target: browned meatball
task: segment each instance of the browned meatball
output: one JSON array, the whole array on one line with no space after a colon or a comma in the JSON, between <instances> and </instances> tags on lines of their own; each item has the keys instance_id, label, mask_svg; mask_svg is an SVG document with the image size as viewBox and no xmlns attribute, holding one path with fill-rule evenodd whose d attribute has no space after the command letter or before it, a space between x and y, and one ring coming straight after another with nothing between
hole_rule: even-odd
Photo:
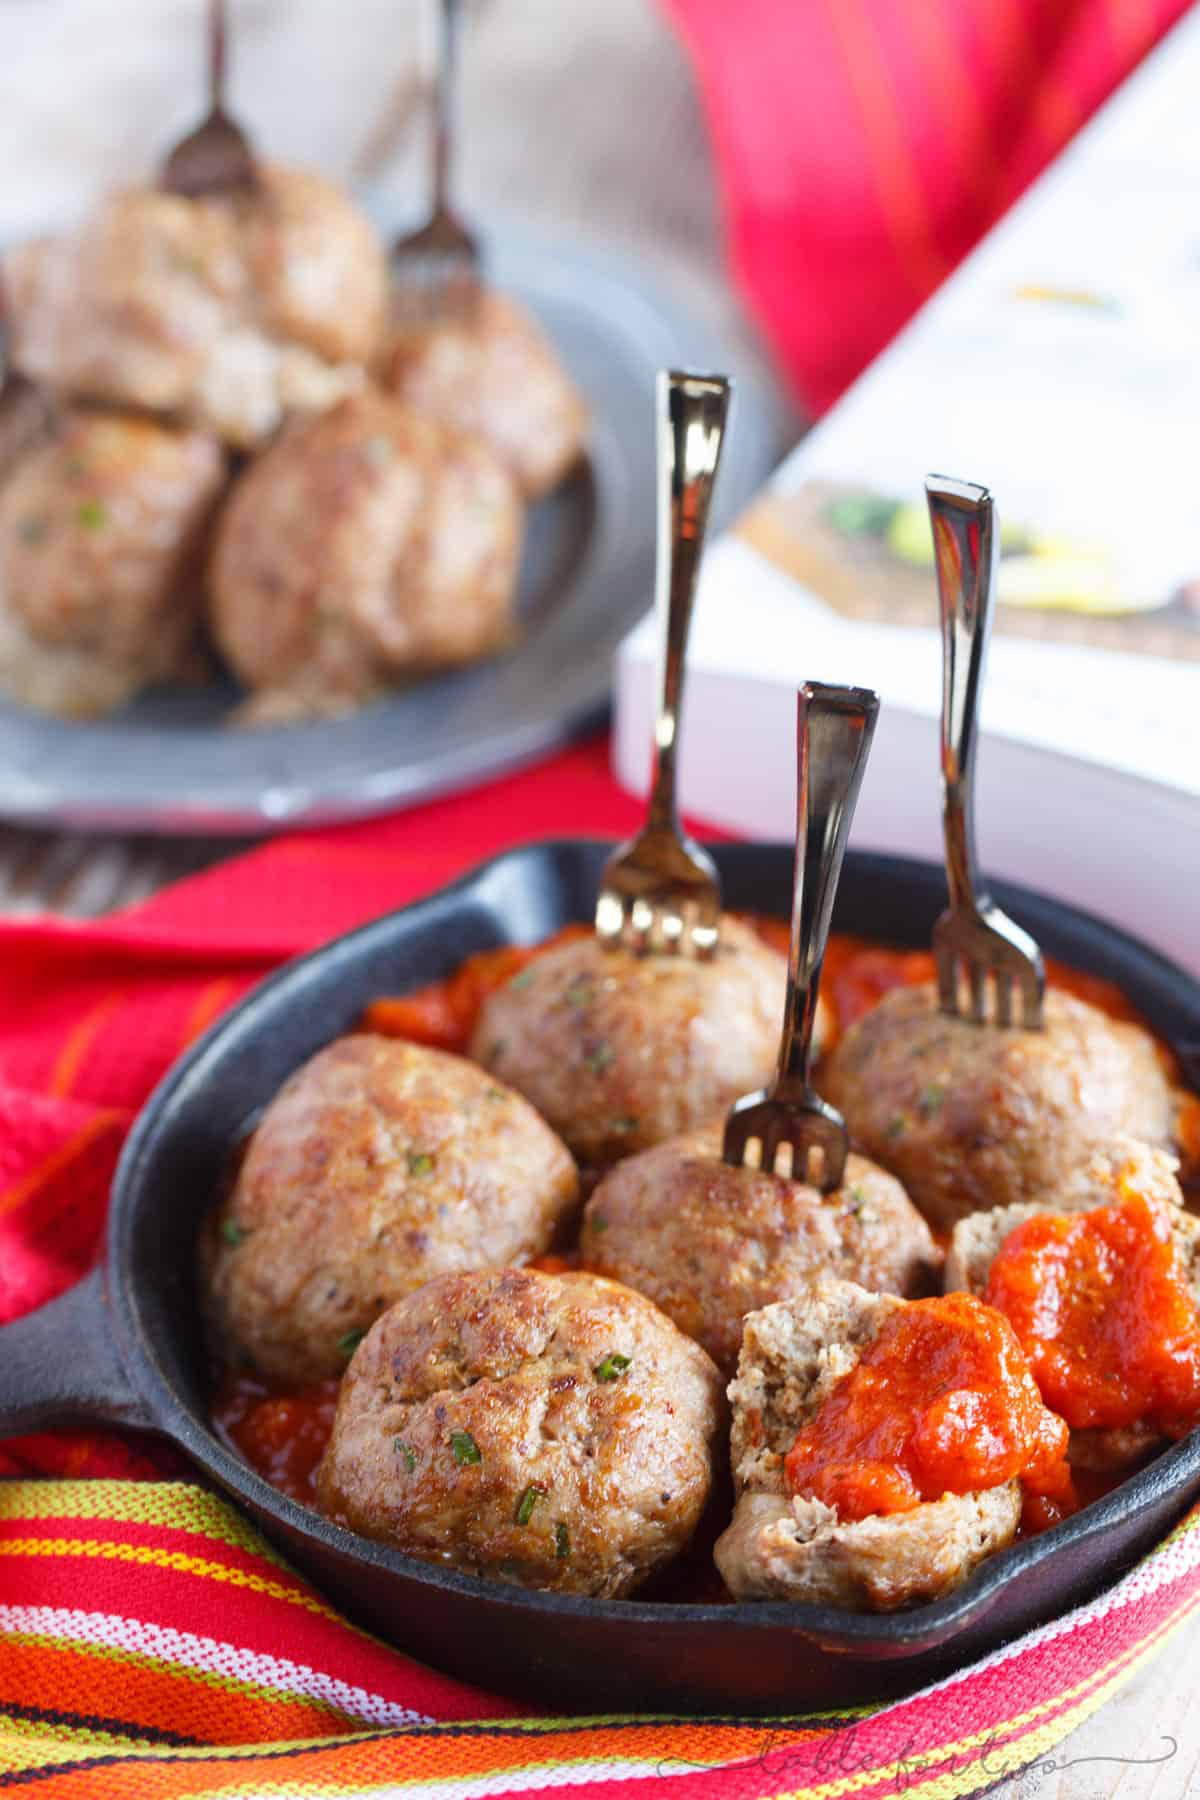
<instances>
[{"instance_id":1,"label":"browned meatball","mask_svg":"<svg viewBox=\"0 0 1200 1800\"><path fill-rule=\"evenodd\" d=\"M1115 1022L1088 1004L1058 989L1047 993L1043 1032L983 1027L941 1013L932 984L895 990L851 1027L833 1052L822 1078L822 1091L844 1114L858 1147L900 1178L911 1198L935 1227L948 1228L970 1212L1027 1201L1049 1201L1099 1141L1123 1132L1160 1146L1168 1141L1171 1119L1169 1086L1152 1039L1137 1026Z\"/></svg>"},{"instance_id":2,"label":"browned meatball","mask_svg":"<svg viewBox=\"0 0 1200 1800\"><path fill-rule=\"evenodd\" d=\"M386 387L417 411L487 440L511 469L526 496L534 499L557 484L580 453L587 428L586 404L555 357L554 349L530 315L510 298L487 291L470 321L446 320L430 328L409 328L396 333L387 349L381 374Z\"/></svg>"},{"instance_id":3,"label":"browned meatball","mask_svg":"<svg viewBox=\"0 0 1200 1800\"><path fill-rule=\"evenodd\" d=\"M719 950L708 962L675 955L638 956L623 949L607 949L591 936L548 951L485 1002L473 1038L472 1055L526 1095L585 1163L601 1166L708 1121L742 1095L763 1085L773 1069L778 1049L786 975L784 960L743 924L727 917L722 922Z\"/></svg>"},{"instance_id":4,"label":"browned meatball","mask_svg":"<svg viewBox=\"0 0 1200 1800\"><path fill-rule=\"evenodd\" d=\"M387 278L384 249L372 225L342 191L316 174L267 166L263 168L261 193L249 200L191 200L149 189L129 190L110 198L74 233L30 242L9 252L2 264L14 328L14 362L24 371L66 395L168 412L211 430L231 444L247 448L271 433L287 411L319 409L362 381L362 366L376 351L385 317Z\"/></svg>"},{"instance_id":5,"label":"browned meatball","mask_svg":"<svg viewBox=\"0 0 1200 1800\"><path fill-rule=\"evenodd\" d=\"M264 1374L297 1385L341 1373L361 1334L386 1307L438 1274L520 1262L546 1249L578 1200L577 1174L568 1152L527 1103L463 1059L431 1049L365 1034L336 1040L296 1072L272 1101L254 1133L231 1195L220 1208L208 1235L208 1309L227 1360L247 1360Z\"/></svg>"},{"instance_id":6,"label":"browned meatball","mask_svg":"<svg viewBox=\"0 0 1200 1800\"><path fill-rule=\"evenodd\" d=\"M926 1290L941 1261L928 1228L894 1178L856 1154L849 1157L842 1188L825 1196L808 1184L773 1174L728 1165L721 1160L722 1128L716 1124L624 1160L602 1180L586 1208L581 1244L583 1265L649 1295L686 1333L699 1341L727 1376L735 1371L746 1313L806 1291L819 1275L841 1276L871 1290L907 1295Z\"/></svg>"},{"instance_id":7,"label":"browned meatball","mask_svg":"<svg viewBox=\"0 0 1200 1800\"><path fill-rule=\"evenodd\" d=\"M406 671L464 663L496 651L509 640L524 511L511 478L487 447L407 412L378 393L365 391L312 420L294 423L239 481L222 516L211 567L212 623L217 643L238 677L260 696L257 717L337 712L364 700Z\"/></svg>"},{"instance_id":8,"label":"browned meatball","mask_svg":"<svg viewBox=\"0 0 1200 1800\"><path fill-rule=\"evenodd\" d=\"M50 443L27 454L0 490L0 686L25 704L70 717L85 717L117 708L144 686L178 673L196 651L202 610L202 565L210 518L224 479L224 460L214 439L195 432L171 430L145 420L98 414L69 416Z\"/></svg>"},{"instance_id":9,"label":"browned meatball","mask_svg":"<svg viewBox=\"0 0 1200 1800\"><path fill-rule=\"evenodd\" d=\"M776 1303L747 1317L737 1378L728 1391L733 1404L732 1455L737 1499L733 1521L714 1547L714 1560L736 1598L804 1601L861 1611L888 1611L950 1592L988 1555L1013 1541L1021 1514L1021 1484L1017 1479L977 1493L949 1494L902 1511L843 1522L836 1509L814 1498L789 1494L784 1463L800 1428L814 1417L840 1378L851 1371L885 1322L905 1302L886 1295L871 1295L849 1282L822 1279L804 1296Z\"/></svg>"},{"instance_id":10,"label":"browned meatball","mask_svg":"<svg viewBox=\"0 0 1200 1800\"><path fill-rule=\"evenodd\" d=\"M324 1512L355 1530L418 1557L528 1587L607 1597L626 1595L686 1546L703 1513L711 1485L714 1441L725 1416L719 1377L707 1356L642 1296L590 1275L507 1270L441 1278L399 1302L374 1326L356 1354L343 1383L332 1436L318 1475L318 1502Z\"/></svg>"}]
</instances>

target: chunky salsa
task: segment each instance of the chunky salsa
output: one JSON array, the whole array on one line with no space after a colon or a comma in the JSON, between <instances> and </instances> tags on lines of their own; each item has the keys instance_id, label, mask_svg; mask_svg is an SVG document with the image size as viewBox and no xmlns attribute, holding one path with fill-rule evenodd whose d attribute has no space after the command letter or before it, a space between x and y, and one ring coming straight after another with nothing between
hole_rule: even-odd
<instances>
[{"instance_id":1,"label":"chunky salsa","mask_svg":"<svg viewBox=\"0 0 1200 1800\"><path fill-rule=\"evenodd\" d=\"M1074 1428L1117 1428L1140 1424L1166 1436L1181 1437L1200 1420L1200 1319L1166 1204L1130 1190L1116 1203L1072 1215L1034 1215L1007 1236L991 1266L985 1299L1009 1318L1046 1400Z\"/></svg>"},{"instance_id":2,"label":"chunky salsa","mask_svg":"<svg viewBox=\"0 0 1200 1800\"><path fill-rule=\"evenodd\" d=\"M989 1489L1020 1478L1032 1492L1053 1496L1067 1510L1072 1494L1065 1458L1069 1434L1065 1422L1045 1406L1012 1328L1002 1316L969 1294L958 1294L907 1303L891 1314L853 1368L836 1383L811 1421L800 1430L784 1464L790 1492L834 1506L844 1521L907 1511L926 1501Z\"/></svg>"}]
</instances>

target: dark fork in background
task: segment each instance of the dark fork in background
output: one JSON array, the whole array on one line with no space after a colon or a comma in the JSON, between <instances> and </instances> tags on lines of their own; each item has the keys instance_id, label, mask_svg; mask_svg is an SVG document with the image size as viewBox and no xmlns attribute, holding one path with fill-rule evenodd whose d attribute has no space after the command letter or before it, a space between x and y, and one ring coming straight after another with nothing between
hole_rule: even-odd
<instances>
[{"instance_id":1,"label":"dark fork in background","mask_svg":"<svg viewBox=\"0 0 1200 1800\"><path fill-rule=\"evenodd\" d=\"M227 58L227 17L225 0L208 0L208 47L210 110L202 123L173 149L163 167L160 184L164 190L188 198L218 197L253 193L259 185L256 160L247 137L225 108L224 99Z\"/></svg>"},{"instance_id":2,"label":"dark fork in background","mask_svg":"<svg viewBox=\"0 0 1200 1800\"><path fill-rule=\"evenodd\" d=\"M399 239L392 249L395 281L394 303L398 322L417 326L447 319L470 319L479 296L481 258L477 240L453 209L449 197L453 160L455 92L461 22L461 0L437 0L437 44L431 110L431 211L425 225Z\"/></svg>"}]
</instances>

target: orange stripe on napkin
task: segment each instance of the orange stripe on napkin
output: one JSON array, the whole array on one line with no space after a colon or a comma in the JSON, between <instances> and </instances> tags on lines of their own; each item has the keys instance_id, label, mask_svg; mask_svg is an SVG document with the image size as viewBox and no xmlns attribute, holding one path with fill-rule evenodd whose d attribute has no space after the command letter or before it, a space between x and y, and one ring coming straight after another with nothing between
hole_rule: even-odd
<instances>
[{"instance_id":1,"label":"orange stripe on napkin","mask_svg":"<svg viewBox=\"0 0 1200 1800\"><path fill-rule=\"evenodd\" d=\"M0 1192L0 1217L12 1213L77 1159L92 1144L116 1126L125 1122L123 1115L115 1109L105 1109L96 1113L70 1138L58 1147L5 1191Z\"/></svg>"},{"instance_id":2,"label":"orange stripe on napkin","mask_svg":"<svg viewBox=\"0 0 1200 1800\"><path fill-rule=\"evenodd\" d=\"M245 983L230 977L222 977L205 986L186 1018L180 1038L180 1048L181 1052L193 1043L235 999Z\"/></svg>"},{"instance_id":3,"label":"orange stripe on napkin","mask_svg":"<svg viewBox=\"0 0 1200 1800\"><path fill-rule=\"evenodd\" d=\"M120 989L113 989L82 1017L69 1033L51 1071L46 1091L53 1096L62 1098L69 1095L77 1074L100 1029L117 1008L122 997Z\"/></svg>"}]
</instances>

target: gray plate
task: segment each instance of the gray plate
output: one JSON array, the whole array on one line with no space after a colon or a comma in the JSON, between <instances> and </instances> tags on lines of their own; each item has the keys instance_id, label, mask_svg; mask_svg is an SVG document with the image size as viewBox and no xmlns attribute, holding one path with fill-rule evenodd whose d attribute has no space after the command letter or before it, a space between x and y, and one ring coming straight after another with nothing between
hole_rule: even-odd
<instances>
[{"instance_id":1,"label":"gray plate","mask_svg":"<svg viewBox=\"0 0 1200 1800\"><path fill-rule=\"evenodd\" d=\"M489 249L489 271L498 284L521 296L540 317L593 408L588 464L531 512L518 602L523 628L518 646L497 661L415 684L343 720L251 730L224 729L221 720L240 695L232 683L200 692L162 690L103 721L70 724L0 701L0 818L101 829L148 829L164 833L251 832L358 817L401 806L515 767L601 721L608 700L614 650L651 599L655 532L653 388L656 369L668 364L729 370L731 358L720 342L622 262L510 230ZM717 523L741 510L781 452L779 417L765 390L744 378L738 384L716 497Z\"/></svg>"}]
</instances>

